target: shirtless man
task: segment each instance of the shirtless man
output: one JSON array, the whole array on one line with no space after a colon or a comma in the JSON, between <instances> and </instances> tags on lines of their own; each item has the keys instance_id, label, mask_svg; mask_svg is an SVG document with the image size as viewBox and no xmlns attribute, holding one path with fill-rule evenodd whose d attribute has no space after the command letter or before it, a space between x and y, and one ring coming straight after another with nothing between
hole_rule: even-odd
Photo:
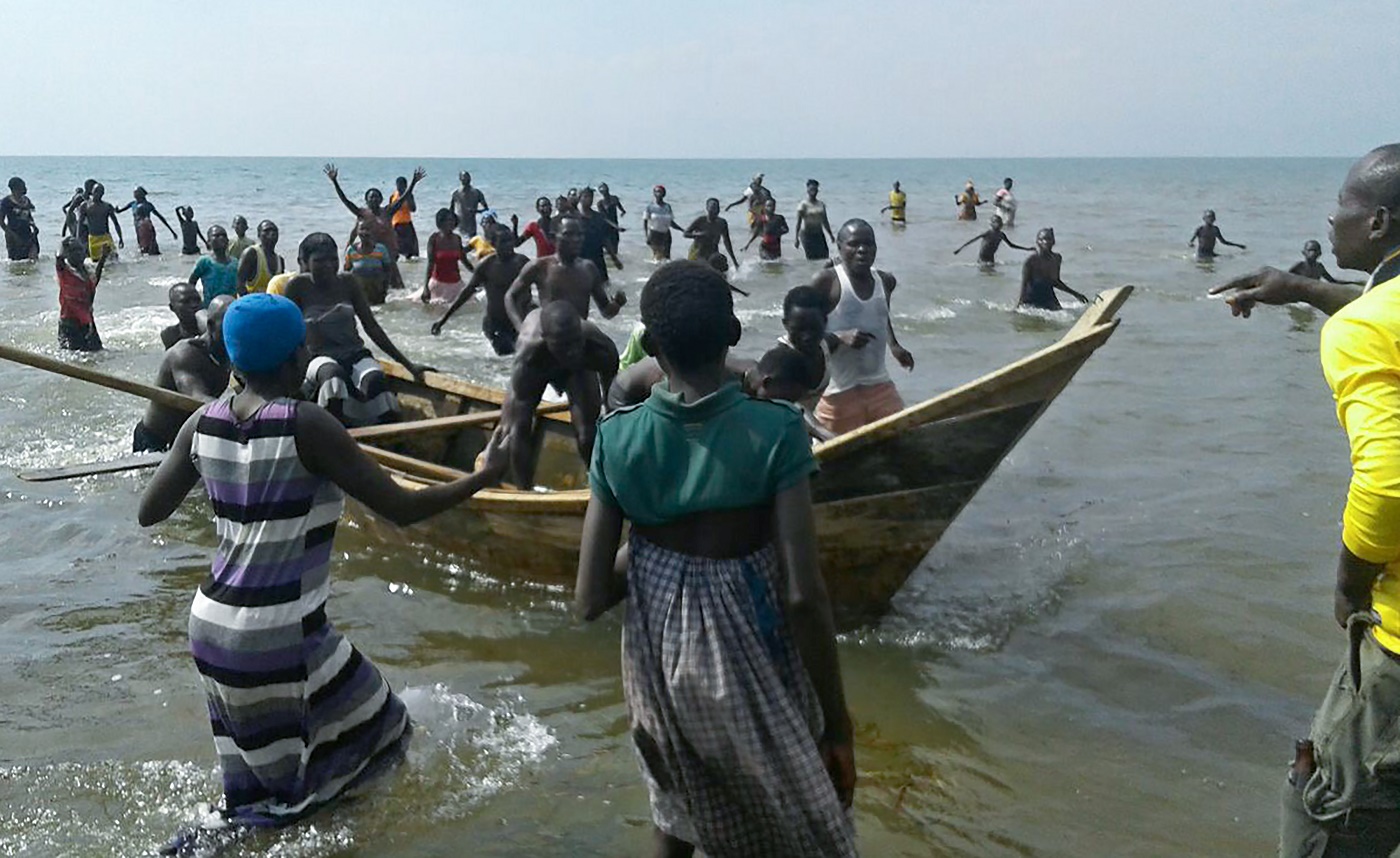
<instances>
[{"instance_id":1,"label":"shirtless man","mask_svg":"<svg viewBox=\"0 0 1400 858\"><path fill-rule=\"evenodd\" d=\"M276 224L270 220L263 220L258 226L256 243L246 247L238 257L239 263L236 281L237 292L239 296L253 292L264 292L272 278L285 272L285 259L276 253L276 246L281 233Z\"/></svg>"},{"instance_id":2,"label":"shirtless man","mask_svg":"<svg viewBox=\"0 0 1400 858\"><path fill-rule=\"evenodd\" d=\"M505 436L516 487L533 488L534 445L532 441L536 410L549 383L567 394L579 452L584 462L590 462L602 400L601 391L611 384L618 368L618 352L611 338L583 319L561 300L529 312L520 329L519 344L502 408L501 430Z\"/></svg>"},{"instance_id":3,"label":"shirtless man","mask_svg":"<svg viewBox=\"0 0 1400 858\"><path fill-rule=\"evenodd\" d=\"M1061 279L1062 256L1054 251L1055 239L1053 228L1043 228L1037 234L1035 251L1023 263L1021 291L1017 306L1027 306L1050 310L1062 309L1055 292L1056 288L1072 295L1085 305L1091 302L1089 298L1065 285Z\"/></svg>"},{"instance_id":4,"label":"shirtless man","mask_svg":"<svg viewBox=\"0 0 1400 858\"><path fill-rule=\"evenodd\" d=\"M38 230L33 221L33 204L27 196L27 186L20 177L12 177L8 182L9 194L0 199L0 228L3 232L8 258L12 260L34 260L38 258L39 250Z\"/></svg>"},{"instance_id":5,"label":"shirtless man","mask_svg":"<svg viewBox=\"0 0 1400 858\"><path fill-rule=\"evenodd\" d=\"M720 216L720 201L712 197L706 200L706 214L695 219L685 230L683 236L694 241L687 257L693 260L706 261L718 253L722 242L734 269L738 270L739 264L733 248L727 220Z\"/></svg>"},{"instance_id":6,"label":"shirtless man","mask_svg":"<svg viewBox=\"0 0 1400 858\"><path fill-rule=\"evenodd\" d=\"M202 297L198 288L189 282L180 282L170 287L168 294L168 305L178 322L164 328L160 334L163 348L168 350L179 341L199 336L205 332L205 324L200 320L199 313L202 306Z\"/></svg>"},{"instance_id":7,"label":"shirtless man","mask_svg":"<svg viewBox=\"0 0 1400 858\"><path fill-rule=\"evenodd\" d=\"M1008 177L1003 180L1003 187L997 190L994 196L993 203L995 209L1002 220L1005 227L1010 228L1014 226L1018 204L1012 192L1013 178Z\"/></svg>"},{"instance_id":8,"label":"shirtless man","mask_svg":"<svg viewBox=\"0 0 1400 858\"><path fill-rule=\"evenodd\" d=\"M439 335L446 322L479 288L485 291L486 305L481 328L498 356L513 354L517 347L518 329L506 307L507 295L524 268L532 260L516 251L516 239L512 229L497 224L493 237L495 252L481 261L475 268L470 280L441 318L432 325L430 330L433 335ZM527 305L517 307L516 311L523 318L532 308Z\"/></svg>"},{"instance_id":9,"label":"shirtless man","mask_svg":"<svg viewBox=\"0 0 1400 858\"><path fill-rule=\"evenodd\" d=\"M1215 249L1217 241L1222 244L1241 249L1246 249L1245 245L1231 242L1223 238L1222 234L1216 223L1216 213L1212 210L1206 210L1203 214L1203 224L1197 228L1188 242L1188 246L1196 246L1196 260L1201 261L1210 260L1216 256Z\"/></svg>"},{"instance_id":10,"label":"shirtless man","mask_svg":"<svg viewBox=\"0 0 1400 858\"><path fill-rule=\"evenodd\" d=\"M1303 247L1303 259L1290 268L1288 273L1331 283L1351 285L1364 285L1364 281L1342 281L1335 279L1320 261L1322 250L1319 242L1315 240L1308 240Z\"/></svg>"},{"instance_id":11,"label":"shirtless man","mask_svg":"<svg viewBox=\"0 0 1400 858\"><path fill-rule=\"evenodd\" d=\"M523 267L506 294L505 309L515 327L523 336L525 319L520 309L528 305L532 287L538 287L538 305L543 308L556 301L568 301L582 319L588 318L590 298L595 302L604 318L613 318L626 303L626 295L619 289L610 299L605 290L604 283L594 263L579 256L583 241L583 224L577 216L569 215L560 220L556 236L556 254L531 261Z\"/></svg>"},{"instance_id":12,"label":"shirtless man","mask_svg":"<svg viewBox=\"0 0 1400 858\"><path fill-rule=\"evenodd\" d=\"M101 183L95 183L87 201L81 204L79 210L79 220L86 228L88 253L91 259L100 259L104 247L112 249L114 254L113 244L109 225L114 228L117 236L116 248L124 248L124 242L116 208L104 200L105 188Z\"/></svg>"},{"instance_id":13,"label":"shirtless man","mask_svg":"<svg viewBox=\"0 0 1400 858\"><path fill-rule=\"evenodd\" d=\"M979 250L978 265L980 269L987 270L994 268L996 264L995 255L999 248L1003 243L1015 249L1032 252L1034 248L1017 245L1009 239L1002 230L1002 218L998 215L993 215L989 222L990 229L970 239L954 251L955 255L972 243L980 240L982 244Z\"/></svg>"},{"instance_id":14,"label":"shirtless man","mask_svg":"<svg viewBox=\"0 0 1400 858\"><path fill-rule=\"evenodd\" d=\"M477 217L479 212L489 208L484 194L472 185L472 178L469 172L463 171L458 175L462 185L451 194L449 207L458 217L459 226L465 237L477 235Z\"/></svg>"},{"instance_id":15,"label":"shirtless man","mask_svg":"<svg viewBox=\"0 0 1400 858\"><path fill-rule=\"evenodd\" d=\"M235 301L231 295L220 295L213 300L208 309L207 330L195 337L181 340L167 350L160 365L155 382L157 386L209 402L223 394L228 385L230 374L229 360L224 346L221 323L226 309ZM133 453L153 451L163 452L169 449L188 414L152 402L133 430Z\"/></svg>"}]
</instances>

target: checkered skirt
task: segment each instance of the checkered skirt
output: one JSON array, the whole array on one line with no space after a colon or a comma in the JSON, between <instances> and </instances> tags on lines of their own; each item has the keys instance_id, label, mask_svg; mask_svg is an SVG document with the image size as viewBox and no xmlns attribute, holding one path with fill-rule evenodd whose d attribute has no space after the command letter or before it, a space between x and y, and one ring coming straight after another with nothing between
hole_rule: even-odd
<instances>
[{"instance_id":1,"label":"checkered skirt","mask_svg":"<svg viewBox=\"0 0 1400 858\"><path fill-rule=\"evenodd\" d=\"M772 545L741 559L710 559L665 550L634 534L630 540L629 602L623 639L623 685L631 716L632 735L651 798L654 822L662 831L693 844L709 856L855 856L854 830L850 814L842 808L816 744L823 731L821 710L786 623L780 598L781 569Z\"/></svg>"}]
</instances>

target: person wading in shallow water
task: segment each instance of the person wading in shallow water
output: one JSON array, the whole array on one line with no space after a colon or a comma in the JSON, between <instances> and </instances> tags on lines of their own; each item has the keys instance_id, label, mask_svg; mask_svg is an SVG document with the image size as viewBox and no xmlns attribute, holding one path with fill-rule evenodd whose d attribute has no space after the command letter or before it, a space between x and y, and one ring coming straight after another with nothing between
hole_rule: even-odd
<instances>
[{"instance_id":1,"label":"person wading in shallow water","mask_svg":"<svg viewBox=\"0 0 1400 858\"><path fill-rule=\"evenodd\" d=\"M202 306L202 299L197 287L187 282L180 282L169 288L168 295L168 305L178 322L163 328L160 334L163 348L168 349L181 340L197 336L204 332L206 326L200 321L199 312Z\"/></svg>"},{"instance_id":2,"label":"person wading in shallow water","mask_svg":"<svg viewBox=\"0 0 1400 858\"><path fill-rule=\"evenodd\" d=\"M585 519L574 603L577 614L591 621L626 600L621 671L632 740L649 793L658 855L855 856L850 809L856 780L851 721L846 706L829 601L818 566L810 484L816 465L799 409L789 404L747 398L725 368L727 352L741 336L729 287L721 274L701 263L678 261L657 269L642 291L641 314L650 347L668 375L644 403L614 412L600 422L589 474L590 500ZM632 522L623 574L617 559L624 520Z\"/></svg>"},{"instance_id":3,"label":"person wading in shallow water","mask_svg":"<svg viewBox=\"0 0 1400 858\"><path fill-rule=\"evenodd\" d=\"M1391 855L1400 845L1400 774L1388 761L1400 758L1400 736L1393 727L1400 714L1400 496L1391 489L1400 479L1400 436L1392 428L1400 408L1400 143L1374 149L1350 167L1329 222L1333 252L1340 267L1371 273L1364 289L1266 268L1213 288L1211 294L1225 294L1233 315L1248 317L1257 305L1305 302L1332 316L1321 331L1320 354L1323 372L1335 399L1338 418L1350 441L1352 473L1344 514L1333 604L1334 617L1347 636L1346 650L1326 692L1307 739L1300 741L1283 789L1280 858L1355 858Z\"/></svg>"},{"instance_id":4,"label":"person wading in shallow water","mask_svg":"<svg viewBox=\"0 0 1400 858\"><path fill-rule=\"evenodd\" d=\"M178 234L153 204L148 201L146 188L138 186L134 189L132 201L117 209L119 213L131 209L133 217L133 223L140 253L144 255L161 255L152 218L158 219L170 232L173 238L179 239Z\"/></svg>"},{"instance_id":5,"label":"person wading in shallow water","mask_svg":"<svg viewBox=\"0 0 1400 858\"><path fill-rule=\"evenodd\" d=\"M451 508L498 481L506 463L503 449L488 443L480 470L454 481L412 490L398 486L324 409L297 399L308 361L302 313L288 298L255 293L233 302L222 325L229 358L246 385L238 394L203 405L187 419L140 501L137 520L146 528L170 517L201 478L214 510L218 544L210 573L194 595L188 622L191 655L202 678L222 774L223 816L233 829L181 832L163 854L206 854L205 845L230 840L249 827L275 827L301 820L390 770L402 760L413 730L407 710L374 665L341 635L326 616L334 538L346 494L401 527ZM333 247L323 262L335 276Z\"/></svg>"},{"instance_id":6,"label":"person wading in shallow water","mask_svg":"<svg viewBox=\"0 0 1400 858\"><path fill-rule=\"evenodd\" d=\"M1090 301L1089 297L1066 286L1061 278L1062 256L1054 251L1055 237L1053 228L1044 228L1037 233L1035 252L1028 256L1023 265L1021 291L1017 306L1026 306L1049 310L1058 310L1062 309L1054 290L1064 291L1087 305Z\"/></svg>"}]
</instances>

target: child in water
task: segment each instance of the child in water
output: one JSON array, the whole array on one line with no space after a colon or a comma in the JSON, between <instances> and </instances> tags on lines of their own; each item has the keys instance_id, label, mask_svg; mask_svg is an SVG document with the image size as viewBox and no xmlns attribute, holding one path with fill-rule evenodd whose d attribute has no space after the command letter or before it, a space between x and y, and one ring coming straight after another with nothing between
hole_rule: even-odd
<instances>
[{"instance_id":1,"label":"child in water","mask_svg":"<svg viewBox=\"0 0 1400 858\"><path fill-rule=\"evenodd\" d=\"M702 263L675 261L656 270L643 289L640 305L648 343L667 375L641 406L614 412L600 421L590 473L591 497L585 521L575 600L577 613L591 620L627 599L622 670L632 737L651 798L659 855L723 854L854 856L855 850L850 808L855 779L851 724L845 705L830 605L817 563L810 476L817 469L799 410L789 404L750 399L727 372L725 358L742 333L724 277ZM624 519L631 522L626 575L613 571Z\"/></svg>"},{"instance_id":2,"label":"child in water","mask_svg":"<svg viewBox=\"0 0 1400 858\"><path fill-rule=\"evenodd\" d=\"M1307 240L1304 245L1302 251L1303 259L1295 264L1289 269L1289 273L1327 282L1350 285L1363 285L1363 281L1342 281L1336 280L1319 260L1322 252L1320 243L1315 240Z\"/></svg>"},{"instance_id":3,"label":"child in water","mask_svg":"<svg viewBox=\"0 0 1400 858\"><path fill-rule=\"evenodd\" d=\"M194 211L192 207L186 206L176 208L177 219L181 227L182 245L181 255L199 255L200 252L198 242L204 242L206 249L211 249L209 243L201 231L198 222L194 220Z\"/></svg>"},{"instance_id":4,"label":"child in water","mask_svg":"<svg viewBox=\"0 0 1400 858\"><path fill-rule=\"evenodd\" d=\"M989 222L990 229L970 239L954 251L954 256L971 244L979 240L983 243L979 249L978 262L979 268L985 270L993 269L996 265L995 254L1003 243L1015 249L1032 252L1034 248L1017 245L1003 232L1003 221L999 215L993 215Z\"/></svg>"},{"instance_id":5,"label":"child in water","mask_svg":"<svg viewBox=\"0 0 1400 858\"><path fill-rule=\"evenodd\" d=\"M77 237L71 235L63 238L60 253L56 259L56 272L59 290L59 308L58 341L62 349L82 351L100 351L103 346L95 325L93 310L95 291L101 279L106 262L111 252L107 246L102 249L94 271L90 276L86 267L86 249Z\"/></svg>"}]
</instances>

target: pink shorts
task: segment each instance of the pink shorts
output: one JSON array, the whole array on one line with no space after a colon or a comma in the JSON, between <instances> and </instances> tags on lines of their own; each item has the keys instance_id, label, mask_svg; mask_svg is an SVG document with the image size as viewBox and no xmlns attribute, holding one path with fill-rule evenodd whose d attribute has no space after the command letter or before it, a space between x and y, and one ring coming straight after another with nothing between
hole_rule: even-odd
<instances>
[{"instance_id":1,"label":"pink shorts","mask_svg":"<svg viewBox=\"0 0 1400 858\"><path fill-rule=\"evenodd\" d=\"M823 395L814 409L815 418L828 430L838 435L852 431L882 418L895 414L904 409L904 403L893 381L875 385L861 386L836 393Z\"/></svg>"},{"instance_id":2,"label":"pink shorts","mask_svg":"<svg viewBox=\"0 0 1400 858\"><path fill-rule=\"evenodd\" d=\"M452 282L443 282L431 277L427 285L431 302L451 303L456 299L467 283L463 280Z\"/></svg>"}]
</instances>

